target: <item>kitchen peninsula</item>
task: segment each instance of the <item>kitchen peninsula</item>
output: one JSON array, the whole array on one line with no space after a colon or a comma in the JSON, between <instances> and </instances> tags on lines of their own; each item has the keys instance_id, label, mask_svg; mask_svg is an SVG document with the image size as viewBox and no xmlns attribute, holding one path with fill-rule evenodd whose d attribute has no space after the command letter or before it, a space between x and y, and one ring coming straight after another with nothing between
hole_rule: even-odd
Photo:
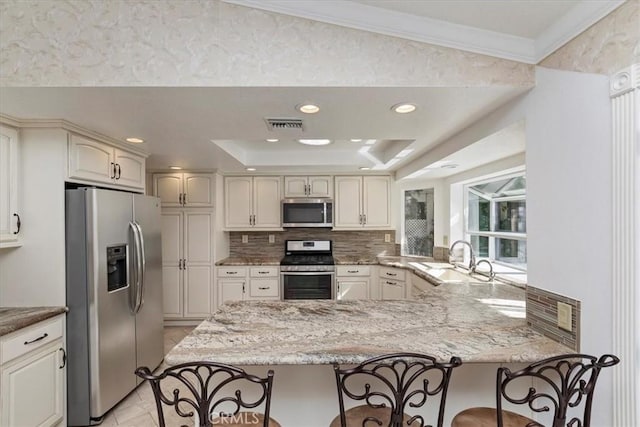
<instances>
[{"instance_id":1,"label":"kitchen peninsula","mask_svg":"<svg viewBox=\"0 0 640 427\"><path fill-rule=\"evenodd\" d=\"M499 364L517 365L572 351L532 330L526 326L523 289L494 282L490 284L445 284L429 287L415 294L413 300L383 301L366 300L354 301L242 301L225 303L210 319L203 322L166 355L165 362L170 365L197 360L211 360L243 366L250 372L265 374L267 367L276 370L272 414L283 425L326 426L337 413L334 378L330 363L354 364L380 354L407 351L431 354L444 361L455 355L463 359L463 365L453 374L446 414L447 421L458 411L468 406L491 405L494 398L495 371Z\"/></svg>"}]
</instances>

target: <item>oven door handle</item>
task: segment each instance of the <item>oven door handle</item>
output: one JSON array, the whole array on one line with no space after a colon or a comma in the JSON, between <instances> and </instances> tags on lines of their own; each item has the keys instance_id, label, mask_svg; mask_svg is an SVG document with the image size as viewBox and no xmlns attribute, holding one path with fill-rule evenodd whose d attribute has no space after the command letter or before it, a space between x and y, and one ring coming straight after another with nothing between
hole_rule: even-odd
<instances>
[{"instance_id":1,"label":"oven door handle","mask_svg":"<svg viewBox=\"0 0 640 427\"><path fill-rule=\"evenodd\" d=\"M334 272L282 272L279 274L284 275L289 275L306 276L317 275L333 275L336 273Z\"/></svg>"}]
</instances>

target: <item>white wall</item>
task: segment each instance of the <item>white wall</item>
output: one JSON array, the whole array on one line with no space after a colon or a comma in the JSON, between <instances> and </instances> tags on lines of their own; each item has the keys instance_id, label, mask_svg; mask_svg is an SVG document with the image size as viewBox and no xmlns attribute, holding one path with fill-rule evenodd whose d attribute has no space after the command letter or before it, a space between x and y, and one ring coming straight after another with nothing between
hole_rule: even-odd
<instances>
[{"instance_id":1,"label":"white wall","mask_svg":"<svg viewBox=\"0 0 640 427\"><path fill-rule=\"evenodd\" d=\"M20 135L21 165L19 185L20 201L20 213L23 226L21 230L23 246L17 248L0 250L0 306L65 306L65 213L64 180L66 175L67 133L63 130L37 129L22 129Z\"/></svg>"}]
</instances>

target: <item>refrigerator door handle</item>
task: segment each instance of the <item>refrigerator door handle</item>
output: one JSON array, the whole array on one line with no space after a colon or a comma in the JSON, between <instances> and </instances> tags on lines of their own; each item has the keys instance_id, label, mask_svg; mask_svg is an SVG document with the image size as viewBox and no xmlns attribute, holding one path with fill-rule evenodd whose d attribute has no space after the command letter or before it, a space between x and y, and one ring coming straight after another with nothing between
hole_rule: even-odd
<instances>
[{"instance_id":1,"label":"refrigerator door handle","mask_svg":"<svg viewBox=\"0 0 640 427\"><path fill-rule=\"evenodd\" d=\"M133 270L135 278L132 282L131 293L132 291L131 305L131 309L134 314L138 312L140 282L141 268L141 261L140 246L138 230L135 222L130 222L129 225L133 233L133 240L135 263Z\"/></svg>"},{"instance_id":2,"label":"refrigerator door handle","mask_svg":"<svg viewBox=\"0 0 640 427\"><path fill-rule=\"evenodd\" d=\"M136 312L137 313L140 309L144 303L144 290L145 286L146 264L146 258L145 251L144 238L141 226L136 221L135 223L138 234L138 239L140 259L139 265L140 269L140 285L138 291L138 302Z\"/></svg>"}]
</instances>

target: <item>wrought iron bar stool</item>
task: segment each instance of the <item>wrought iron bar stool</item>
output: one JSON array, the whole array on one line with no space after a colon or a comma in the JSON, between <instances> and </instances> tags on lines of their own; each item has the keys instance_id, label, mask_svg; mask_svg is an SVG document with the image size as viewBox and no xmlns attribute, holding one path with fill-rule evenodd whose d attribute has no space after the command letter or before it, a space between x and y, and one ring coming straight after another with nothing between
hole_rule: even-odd
<instances>
[{"instance_id":1,"label":"wrought iron bar stool","mask_svg":"<svg viewBox=\"0 0 640 427\"><path fill-rule=\"evenodd\" d=\"M405 409L422 407L440 397L434 404L434 412L437 412L437 426L442 427L448 387L453 368L463 364L458 357L452 357L448 363L438 363L434 357L415 353L396 353L368 359L352 369L340 369L339 364L333 364L338 391L340 413L331 422L330 427L367 427L371 426L400 427L423 427L427 425L423 415L407 415ZM356 401L365 401L365 404L345 410L344 395Z\"/></svg>"},{"instance_id":2,"label":"wrought iron bar stool","mask_svg":"<svg viewBox=\"0 0 640 427\"><path fill-rule=\"evenodd\" d=\"M160 427L168 426L172 427L185 422L193 426L196 417L200 427L222 426L231 427L280 427L280 424L269 417L273 378L274 372L270 369L264 379L233 366L219 363L201 361L172 366L155 376L147 367L140 367L134 372L140 377L149 381L154 394ZM175 412L165 413L163 405L174 408ZM264 407L263 414L251 411L260 406ZM244 388L241 392L240 387Z\"/></svg>"},{"instance_id":3,"label":"wrought iron bar stool","mask_svg":"<svg viewBox=\"0 0 640 427\"><path fill-rule=\"evenodd\" d=\"M544 426L540 423L522 415L502 409L503 399L513 404L527 404L532 411L540 413L553 411L552 427L565 427L574 426L589 427L591 422L591 410L596 381L602 368L614 366L621 361L614 355L604 355L599 358L582 354L567 354L542 360L513 373L508 368L502 367L497 370L496 408L479 407L466 409L455 416L452 422L452 427L529 427ZM519 381L530 386L524 395L514 390ZM541 387L535 388L536 382L540 383ZM582 404L583 410L578 409Z\"/></svg>"}]
</instances>

